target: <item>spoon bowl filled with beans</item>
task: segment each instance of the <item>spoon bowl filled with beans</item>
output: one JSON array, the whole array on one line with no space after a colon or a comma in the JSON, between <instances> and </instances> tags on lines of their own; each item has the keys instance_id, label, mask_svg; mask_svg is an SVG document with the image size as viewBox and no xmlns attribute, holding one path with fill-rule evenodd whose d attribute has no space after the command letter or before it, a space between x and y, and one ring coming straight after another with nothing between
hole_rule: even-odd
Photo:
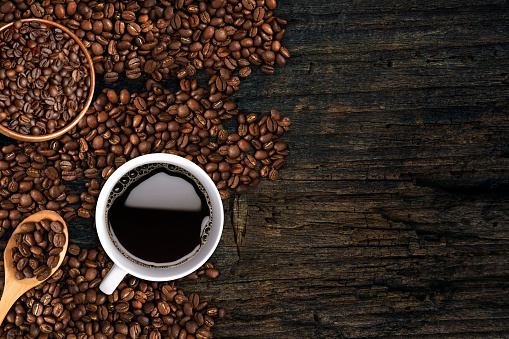
<instances>
[{"instance_id":1,"label":"spoon bowl filled with beans","mask_svg":"<svg viewBox=\"0 0 509 339\"><path fill-rule=\"evenodd\" d=\"M18 140L37 142L55 138L72 129L85 114L92 100L95 82L95 74L92 60L85 46L68 28L54 22L42 19L29 18L15 21L0 28L0 133Z\"/></svg>"},{"instance_id":2,"label":"spoon bowl filled with beans","mask_svg":"<svg viewBox=\"0 0 509 339\"><path fill-rule=\"evenodd\" d=\"M46 280L58 270L64 259L68 246L68 231L66 223L58 213L46 210L31 215L25 219L17 226L7 244L4 254L5 285L0 303L0 324L13 304L22 294Z\"/></svg>"}]
</instances>

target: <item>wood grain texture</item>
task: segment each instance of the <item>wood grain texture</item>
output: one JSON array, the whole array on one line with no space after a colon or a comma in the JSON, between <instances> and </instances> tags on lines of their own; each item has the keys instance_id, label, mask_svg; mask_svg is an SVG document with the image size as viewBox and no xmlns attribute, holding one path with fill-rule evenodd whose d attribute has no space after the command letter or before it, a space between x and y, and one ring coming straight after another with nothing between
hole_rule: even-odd
<instances>
[{"instance_id":1,"label":"wood grain texture","mask_svg":"<svg viewBox=\"0 0 509 339\"><path fill-rule=\"evenodd\" d=\"M222 274L215 280L183 281L179 285L187 291L197 291L205 299L228 309L227 317L214 328L214 338L367 338L371 337L498 338L509 337L509 4L505 1L462 1L280 0L276 14L288 20L284 44L293 56L270 77L255 69L234 96L242 112L266 113L273 107L292 119L292 131L284 137L292 150L278 182L266 182L242 196L234 196L225 202L226 219L224 235L212 260ZM72 242L94 247L98 242L91 222L77 219L69 224Z\"/></svg>"},{"instance_id":2,"label":"wood grain texture","mask_svg":"<svg viewBox=\"0 0 509 339\"><path fill-rule=\"evenodd\" d=\"M237 94L239 106L247 112L265 113L273 106L292 119L292 132L286 137L292 151L280 182L264 184L245 195L247 215L245 237L237 249L233 225L242 224L235 202L227 211L231 216L221 243L213 259L223 274L205 287L195 283L187 284L228 308L228 318L219 324L214 334L219 338L347 338L408 336L421 337L505 337L509 335L509 252L508 139L509 11L504 1L483 2L317 1L280 1L277 14L289 20L285 42L293 57L270 78L255 71Z\"/></svg>"}]
</instances>

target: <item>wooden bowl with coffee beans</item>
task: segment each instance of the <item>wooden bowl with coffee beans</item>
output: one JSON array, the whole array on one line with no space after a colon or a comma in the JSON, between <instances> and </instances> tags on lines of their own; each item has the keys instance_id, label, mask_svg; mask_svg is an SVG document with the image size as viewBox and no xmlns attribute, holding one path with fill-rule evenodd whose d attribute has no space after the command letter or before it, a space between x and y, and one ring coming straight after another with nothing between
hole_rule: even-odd
<instances>
[{"instance_id":1,"label":"wooden bowl with coffee beans","mask_svg":"<svg viewBox=\"0 0 509 339\"><path fill-rule=\"evenodd\" d=\"M95 73L92 59L84 45L74 33L60 24L45 19L29 18L12 22L0 28L0 133L17 140L36 142L48 140L58 137L73 128L86 113L92 101L95 84Z\"/></svg>"}]
</instances>

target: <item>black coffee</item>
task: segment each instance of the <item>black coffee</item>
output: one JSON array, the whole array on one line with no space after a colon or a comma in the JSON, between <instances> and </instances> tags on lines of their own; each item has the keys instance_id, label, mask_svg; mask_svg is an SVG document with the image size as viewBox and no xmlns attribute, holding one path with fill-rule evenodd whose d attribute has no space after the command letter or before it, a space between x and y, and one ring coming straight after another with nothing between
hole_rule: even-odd
<instances>
[{"instance_id":1,"label":"black coffee","mask_svg":"<svg viewBox=\"0 0 509 339\"><path fill-rule=\"evenodd\" d=\"M124 175L116 185L109 197L107 216L111 233L121 246L131 254L146 261L156 263L165 263L177 261L195 251L206 239L211 226L203 224L210 223L210 210L206 191L196 178L186 171L167 164L147 164L139 167Z\"/></svg>"}]
</instances>

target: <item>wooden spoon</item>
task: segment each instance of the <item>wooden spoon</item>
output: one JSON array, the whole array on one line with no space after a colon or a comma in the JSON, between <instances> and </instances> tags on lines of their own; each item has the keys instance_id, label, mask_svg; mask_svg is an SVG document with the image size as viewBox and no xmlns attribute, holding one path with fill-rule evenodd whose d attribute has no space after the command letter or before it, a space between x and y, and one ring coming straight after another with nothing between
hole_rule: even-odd
<instances>
[{"instance_id":1,"label":"wooden spoon","mask_svg":"<svg viewBox=\"0 0 509 339\"><path fill-rule=\"evenodd\" d=\"M51 276L61 265L67 251L68 243L68 232L67 225L60 215L55 212L46 210L35 213L23 220L13 233L7 244L4 253L4 260L5 282L3 293L0 302L0 325L10 309L17 299L30 289L40 284ZM11 249L15 246L14 239L15 234L19 233L21 225L27 222L37 222L44 219L48 219L54 221L59 221L63 226L63 232L66 236L66 240L63 249L60 253L60 257L57 266L51 270L50 276L43 280L37 280L35 276L32 278L25 278L19 281L15 276L16 271L13 265L13 259L11 255Z\"/></svg>"}]
</instances>

